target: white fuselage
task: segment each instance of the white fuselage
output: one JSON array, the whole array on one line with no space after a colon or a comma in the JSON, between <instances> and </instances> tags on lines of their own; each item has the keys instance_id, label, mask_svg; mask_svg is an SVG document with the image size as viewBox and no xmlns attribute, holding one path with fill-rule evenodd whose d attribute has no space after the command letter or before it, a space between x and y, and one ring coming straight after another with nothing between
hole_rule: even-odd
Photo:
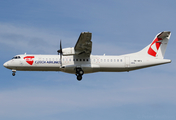
<instances>
[{"instance_id":1,"label":"white fuselage","mask_svg":"<svg viewBox=\"0 0 176 120\"><path fill-rule=\"evenodd\" d=\"M60 43L60 50L56 51L61 55L25 55L27 54L14 56L13 59L8 61L9 62L4 63L4 67L5 67L12 70L12 75L15 76L15 74L16 70L25 71L61 71L63 72L75 74L77 76L77 80L81 81L83 73L104 72L121 72L134 70L148 67L158 65L169 63L172 61L164 58L165 53L166 49L171 33L170 31L165 31L156 35L156 36L152 42L152 43L147 46L140 51L135 53L128 54L117 56L107 56L91 55L92 48L91 33L87 32L85 32L81 33L76 44L74 48L66 48L62 49L61 40Z\"/></svg>"},{"instance_id":2,"label":"white fuselage","mask_svg":"<svg viewBox=\"0 0 176 120\"><path fill-rule=\"evenodd\" d=\"M60 56L58 55L16 55L21 57L19 58L10 60L5 63L4 64L5 67L9 69L23 71L61 71L75 74L75 68L80 67L83 69L84 73L103 72L118 72L129 71L147 67L163 64L172 62L170 61L172 60L163 59L159 59L143 58L134 56L130 54L126 54L128 55L114 56L104 56L106 55L101 56L97 55L92 55L89 57L82 57L74 55L72 56L62 56L62 63L61 65ZM33 58L26 58L26 56L29 57L33 56L31 57Z\"/></svg>"}]
</instances>

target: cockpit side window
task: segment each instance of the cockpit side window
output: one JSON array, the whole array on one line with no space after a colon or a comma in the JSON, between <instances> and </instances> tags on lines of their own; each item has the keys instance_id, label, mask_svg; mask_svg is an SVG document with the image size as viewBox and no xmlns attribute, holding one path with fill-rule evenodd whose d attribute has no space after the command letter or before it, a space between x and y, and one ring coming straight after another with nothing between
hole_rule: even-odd
<instances>
[{"instance_id":1,"label":"cockpit side window","mask_svg":"<svg viewBox=\"0 0 176 120\"><path fill-rule=\"evenodd\" d=\"M22 57L18 56L15 56L11 59L20 59Z\"/></svg>"}]
</instances>

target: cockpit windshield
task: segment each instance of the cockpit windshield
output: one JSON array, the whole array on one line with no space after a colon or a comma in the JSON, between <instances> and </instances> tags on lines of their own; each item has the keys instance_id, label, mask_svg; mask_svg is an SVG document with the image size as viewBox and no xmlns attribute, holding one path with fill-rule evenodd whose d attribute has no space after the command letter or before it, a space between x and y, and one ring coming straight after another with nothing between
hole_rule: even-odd
<instances>
[{"instance_id":1,"label":"cockpit windshield","mask_svg":"<svg viewBox=\"0 0 176 120\"><path fill-rule=\"evenodd\" d=\"M11 59L20 59L20 56L16 56Z\"/></svg>"}]
</instances>

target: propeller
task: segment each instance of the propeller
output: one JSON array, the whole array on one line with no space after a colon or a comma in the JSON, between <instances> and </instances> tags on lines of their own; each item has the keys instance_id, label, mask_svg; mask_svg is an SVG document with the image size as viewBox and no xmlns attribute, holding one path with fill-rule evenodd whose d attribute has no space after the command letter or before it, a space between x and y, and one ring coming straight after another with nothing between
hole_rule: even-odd
<instances>
[{"instance_id":1,"label":"propeller","mask_svg":"<svg viewBox=\"0 0 176 120\"><path fill-rule=\"evenodd\" d=\"M61 39L60 42L60 50L57 50L59 56L60 53L60 58L61 68L62 66L62 54L63 56L62 48Z\"/></svg>"}]
</instances>

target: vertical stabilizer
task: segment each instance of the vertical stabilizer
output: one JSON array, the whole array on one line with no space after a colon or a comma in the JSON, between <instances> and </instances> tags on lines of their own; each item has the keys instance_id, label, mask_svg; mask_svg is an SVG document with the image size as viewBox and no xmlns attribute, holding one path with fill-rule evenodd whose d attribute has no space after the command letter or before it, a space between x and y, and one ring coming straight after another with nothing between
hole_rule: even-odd
<instances>
[{"instance_id":1,"label":"vertical stabilizer","mask_svg":"<svg viewBox=\"0 0 176 120\"><path fill-rule=\"evenodd\" d=\"M145 57L149 57L154 58L163 59L164 57L167 45L170 38L171 32L169 31L166 31L162 32L156 35L156 36L152 42L151 44L150 44L146 47L140 51L139 50L138 55Z\"/></svg>"}]
</instances>

